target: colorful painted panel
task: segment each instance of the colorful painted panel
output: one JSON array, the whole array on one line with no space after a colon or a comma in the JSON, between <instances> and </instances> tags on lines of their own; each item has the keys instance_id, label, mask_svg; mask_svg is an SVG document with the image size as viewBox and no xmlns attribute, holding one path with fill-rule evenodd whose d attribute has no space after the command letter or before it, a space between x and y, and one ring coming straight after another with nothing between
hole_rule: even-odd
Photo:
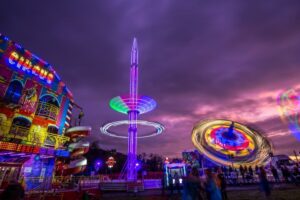
<instances>
[{"instance_id":1,"label":"colorful painted panel","mask_svg":"<svg viewBox=\"0 0 300 200\"><path fill-rule=\"evenodd\" d=\"M25 85L21 99L21 104L22 106L19 112L21 114L27 115L31 115L35 113L37 106L38 102L38 98L39 98L42 86L34 81L30 80L27 80Z\"/></svg>"},{"instance_id":2,"label":"colorful painted panel","mask_svg":"<svg viewBox=\"0 0 300 200\"><path fill-rule=\"evenodd\" d=\"M0 66L0 98L1 100L4 96L6 92L7 88L7 86L12 77L12 71L7 69L7 68Z\"/></svg>"}]
</instances>

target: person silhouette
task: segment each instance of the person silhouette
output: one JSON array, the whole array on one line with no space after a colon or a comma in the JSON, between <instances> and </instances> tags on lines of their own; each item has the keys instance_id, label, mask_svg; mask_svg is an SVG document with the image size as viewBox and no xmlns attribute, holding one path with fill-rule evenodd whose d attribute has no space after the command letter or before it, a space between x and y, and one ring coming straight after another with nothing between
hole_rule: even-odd
<instances>
[{"instance_id":1,"label":"person silhouette","mask_svg":"<svg viewBox=\"0 0 300 200\"><path fill-rule=\"evenodd\" d=\"M81 125L82 118L84 117L84 113L82 108L80 112L78 115L78 124Z\"/></svg>"}]
</instances>

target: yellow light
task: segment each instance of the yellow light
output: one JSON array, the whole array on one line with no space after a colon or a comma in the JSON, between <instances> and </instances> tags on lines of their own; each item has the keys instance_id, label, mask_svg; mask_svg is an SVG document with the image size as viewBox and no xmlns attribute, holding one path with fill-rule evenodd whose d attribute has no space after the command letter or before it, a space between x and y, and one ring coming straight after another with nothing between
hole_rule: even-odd
<instances>
[{"instance_id":1,"label":"yellow light","mask_svg":"<svg viewBox=\"0 0 300 200\"><path fill-rule=\"evenodd\" d=\"M19 58L19 56L16 52L12 52L10 55L8 60L10 64L14 65Z\"/></svg>"}]
</instances>

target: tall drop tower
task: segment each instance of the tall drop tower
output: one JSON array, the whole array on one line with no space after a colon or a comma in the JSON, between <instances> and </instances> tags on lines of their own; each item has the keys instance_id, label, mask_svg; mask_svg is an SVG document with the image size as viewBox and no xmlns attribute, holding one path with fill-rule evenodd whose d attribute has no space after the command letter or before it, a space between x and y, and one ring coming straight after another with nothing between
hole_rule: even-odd
<instances>
[{"instance_id":1,"label":"tall drop tower","mask_svg":"<svg viewBox=\"0 0 300 200\"><path fill-rule=\"evenodd\" d=\"M121 113L128 115L128 120L124 120L108 123L101 127L100 129L102 133L111 136L120 138L124 138L128 139L128 149L127 160L125 165L121 174L121 178L125 178L128 181L137 181L137 138L147 138L153 136L159 135L163 132L164 128L160 123L141 120L138 120L138 115L152 111L156 106L156 102L148 96L140 95L138 93L138 50L137 39L134 37L131 53L130 80L130 88L129 95L124 95L115 97L110 100L110 107L114 110ZM120 134L108 130L111 127L121 126L119 125L128 125L128 136L124 136ZM138 137L138 126L149 126L154 128L156 130Z\"/></svg>"},{"instance_id":2,"label":"tall drop tower","mask_svg":"<svg viewBox=\"0 0 300 200\"><path fill-rule=\"evenodd\" d=\"M137 144L137 121L138 113L137 106L138 84L138 49L137 42L136 38L134 38L131 53L131 57L130 78L130 98L133 102L132 107L128 112L129 121L128 134L128 146L127 169L127 180L132 180L136 179L136 168Z\"/></svg>"}]
</instances>

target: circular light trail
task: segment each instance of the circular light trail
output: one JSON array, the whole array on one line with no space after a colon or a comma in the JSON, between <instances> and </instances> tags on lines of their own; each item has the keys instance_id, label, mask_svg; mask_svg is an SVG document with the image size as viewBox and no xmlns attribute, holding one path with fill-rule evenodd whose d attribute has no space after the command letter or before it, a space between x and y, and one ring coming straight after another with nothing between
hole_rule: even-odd
<instances>
[{"instance_id":1,"label":"circular light trail","mask_svg":"<svg viewBox=\"0 0 300 200\"><path fill-rule=\"evenodd\" d=\"M211 160L218 163L223 165L230 166L238 167L240 165L258 165L258 166L266 164L268 162L270 154L272 151L271 145L268 140L256 131L249 128L239 123L226 120L209 120L198 123L193 129L192 134L192 141L194 145L197 149Z\"/></svg>"},{"instance_id":2,"label":"circular light trail","mask_svg":"<svg viewBox=\"0 0 300 200\"><path fill-rule=\"evenodd\" d=\"M288 123L289 128L293 135L299 140L300 140L300 119L299 115L300 111L300 98L299 93L295 90L293 88L282 93L278 96L278 102L280 115L283 121L287 123Z\"/></svg>"},{"instance_id":3,"label":"circular light trail","mask_svg":"<svg viewBox=\"0 0 300 200\"><path fill-rule=\"evenodd\" d=\"M138 96L135 103L135 100L128 95L121 95L123 96L118 96L111 99L109 104L112 109L116 111L124 114L128 114L129 111L137 110L139 114L143 114L152 111L156 106L156 102L151 97L145 96Z\"/></svg>"},{"instance_id":4,"label":"circular light trail","mask_svg":"<svg viewBox=\"0 0 300 200\"><path fill-rule=\"evenodd\" d=\"M118 133L110 131L108 130L112 127L116 127L122 125L129 125L131 121L127 120L120 120L122 121L117 121L108 123L101 127L100 130L103 134L114 137L127 139L129 137L127 136L122 136L121 133ZM142 136L137 136L137 138L147 138L151 137L156 136L162 133L164 129L164 126L161 124L156 122L152 122L141 120L137 120L136 123L138 125L149 126L155 128L155 131L148 133Z\"/></svg>"}]
</instances>

